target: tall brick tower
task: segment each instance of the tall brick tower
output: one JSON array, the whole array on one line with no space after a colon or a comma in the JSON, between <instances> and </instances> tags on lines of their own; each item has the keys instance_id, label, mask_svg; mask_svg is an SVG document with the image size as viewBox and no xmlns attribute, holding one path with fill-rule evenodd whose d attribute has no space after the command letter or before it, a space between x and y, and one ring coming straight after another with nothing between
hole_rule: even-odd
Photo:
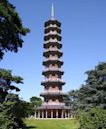
<instances>
[{"instance_id":1,"label":"tall brick tower","mask_svg":"<svg viewBox=\"0 0 106 129\"><path fill-rule=\"evenodd\" d=\"M61 69L61 65L62 67L63 63L60 58L61 58L63 54L61 50L60 49L62 48L61 39L62 39L61 35L61 31L60 26L61 28L61 23L57 20L55 19L54 14L54 7L52 4L51 19L46 22L45 21L44 28L45 26L44 34L45 32L44 39L44 47L45 51L43 53L43 57L44 55L45 59L43 62L43 64L45 68L43 72L42 71L43 76L44 74L45 80L41 82L41 86L42 84L44 87L44 91L39 95L43 97L44 97L44 101L42 105L41 106L37 108L37 118L69 118L69 112L70 108L66 106L64 102L63 101L63 97L67 95L66 94L62 92L62 86L66 83L62 80L62 76L64 73Z\"/></svg>"}]
</instances>

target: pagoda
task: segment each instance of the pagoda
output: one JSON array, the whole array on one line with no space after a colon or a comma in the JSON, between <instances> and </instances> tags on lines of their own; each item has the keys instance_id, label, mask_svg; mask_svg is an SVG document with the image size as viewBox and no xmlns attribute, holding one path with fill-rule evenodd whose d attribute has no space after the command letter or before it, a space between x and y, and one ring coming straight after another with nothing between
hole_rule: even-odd
<instances>
[{"instance_id":1,"label":"pagoda","mask_svg":"<svg viewBox=\"0 0 106 129\"><path fill-rule=\"evenodd\" d=\"M62 48L61 39L62 41L61 32L61 23L57 20L55 19L54 14L54 7L52 4L51 15L51 19L46 22L45 21L44 28L45 26L44 34L45 32L44 39L44 46L45 52L44 50L43 55L45 58L44 62L43 60L43 64L45 68L45 69L42 73L43 76L44 74L45 80L41 82L41 85L44 86L44 90L43 91L40 95L40 96L44 97L44 101L42 105L41 106L37 108L36 113L36 118L70 118L70 109L68 106L67 107L63 101L63 97L68 95L62 92L62 86L66 83L62 80L62 76L64 73L61 69L62 64L63 66L63 61L60 60L63 54L61 50L60 49Z\"/></svg>"}]
</instances>

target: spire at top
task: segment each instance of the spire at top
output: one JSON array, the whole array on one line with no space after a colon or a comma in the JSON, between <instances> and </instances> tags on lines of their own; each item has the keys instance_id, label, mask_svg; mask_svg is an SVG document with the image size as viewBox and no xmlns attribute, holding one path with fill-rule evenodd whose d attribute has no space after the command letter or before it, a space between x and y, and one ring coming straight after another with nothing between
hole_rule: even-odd
<instances>
[{"instance_id":1,"label":"spire at top","mask_svg":"<svg viewBox=\"0 0 106 129\"><path fill-rule=\"evenodd\" d=\"M54 17L54 6L52 2L51 13L51 20L52 20L56 19Z\"/></svg>"}]
</instances>

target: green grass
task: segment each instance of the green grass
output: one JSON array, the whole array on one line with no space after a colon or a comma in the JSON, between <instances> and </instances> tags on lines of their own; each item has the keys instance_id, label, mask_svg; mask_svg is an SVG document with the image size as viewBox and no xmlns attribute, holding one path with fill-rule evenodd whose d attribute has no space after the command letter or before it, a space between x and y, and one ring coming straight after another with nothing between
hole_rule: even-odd
<instances>
[{"instance_id":1,"label":"green grass","mask_svg":"<svg viewBox=\"0 0 106 129\"><path fill-rule=\"evenodd\" d=\"M40 120L34 119L30 119L32 120L26 119L25 122L27 126L27 129L78 129L79 125L79 123L75 120L42 120L38 119Z\"/></svg>"}]
</instances>

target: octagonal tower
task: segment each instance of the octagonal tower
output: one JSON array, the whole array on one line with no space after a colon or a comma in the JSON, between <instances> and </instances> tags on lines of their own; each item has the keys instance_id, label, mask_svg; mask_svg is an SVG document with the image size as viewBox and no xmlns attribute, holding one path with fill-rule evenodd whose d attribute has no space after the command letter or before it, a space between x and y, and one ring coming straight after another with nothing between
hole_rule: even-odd
<instances>
[{"instance_id":1,"label":"octagonal tower","mask_svg":"<svg viewBox=\"0 0 106 129\"><path fill-rule=\"evenodd\" d=\"M63 66L63 60L62 62L60 58L61 58L63 54L61 50L62 46L61 41L62 40L61 33L61 23L57 20L55 19L54 14L54 8L52 4L51 19L46 22L45 21L44 28L45 26L44 34L45 32L44 39L44 47L45 51L43 53L43 57L44 55L45 59L43 62L43 64L45 68L43 72L42 71L42 76L43 74L45 78L44 81L41 82L41 84L44 88L43 92L39 95L43 97L44 97L44 101L42 105L41 106L37 108L37 112L36 117L39 118L69 118L69 112L70 108L66 106L64 102L63 101L63 97L67 95L68 94L63 93L62 88L62 86L66 83L62 80L62 76L64 73L61 68L62 64Z\"/></svg>"}]
</instances>

